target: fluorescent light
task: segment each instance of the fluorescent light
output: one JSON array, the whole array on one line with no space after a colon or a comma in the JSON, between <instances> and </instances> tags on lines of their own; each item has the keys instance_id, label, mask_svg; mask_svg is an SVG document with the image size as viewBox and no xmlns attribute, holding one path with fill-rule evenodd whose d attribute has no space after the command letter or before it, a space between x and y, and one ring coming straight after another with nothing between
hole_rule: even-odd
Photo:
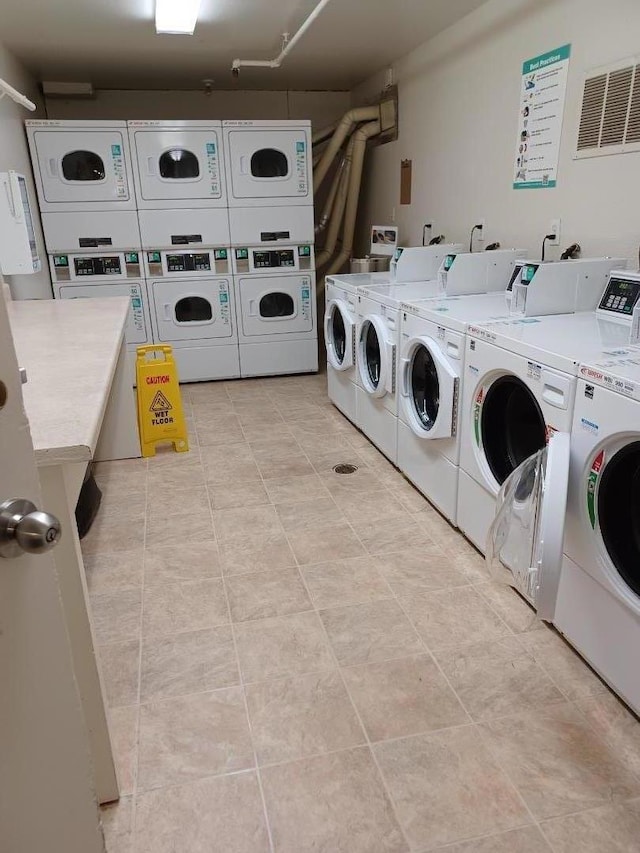
<instances>
[{"instance_id":1,"label":"fluorescent light","mask_svg":"<svg viewBox=\"0 0 640 853\"><path fill-rule=\"evenodd\" d=\"M192 35L195 29L201 0L156 0L155 25L157 33L182 34Z\"/></svg>"}]
</instances>

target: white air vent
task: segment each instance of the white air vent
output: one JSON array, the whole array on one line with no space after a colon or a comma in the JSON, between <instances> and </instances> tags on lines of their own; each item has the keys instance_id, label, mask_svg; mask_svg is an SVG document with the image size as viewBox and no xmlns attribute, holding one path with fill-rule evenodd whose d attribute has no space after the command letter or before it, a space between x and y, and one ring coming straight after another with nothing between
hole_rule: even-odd
<instances>
[{"instance_id":1,"label":"white air vent","mask_svg":"<svg viewBox=\"0 0 640 853\"><path fill-rule=\"evenodd\" d=\"M636 59L618 63L611 67L598 69L589 73L585 79L577 145L576 157L580 158L640 151L640 61Z\"/></svg>"}]
</instances>

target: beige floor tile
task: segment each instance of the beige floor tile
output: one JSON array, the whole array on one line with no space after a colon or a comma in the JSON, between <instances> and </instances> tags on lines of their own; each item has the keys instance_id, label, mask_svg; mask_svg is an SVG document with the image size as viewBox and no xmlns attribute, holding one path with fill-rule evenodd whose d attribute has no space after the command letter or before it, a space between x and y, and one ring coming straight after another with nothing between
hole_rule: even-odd
<instances>
[{"instance_id":1,"label":"beige floor tile","mask_svg":"<svg viewBox=\"0 0 640 853\"><path fill-rule=\"evenodd\" d=\"M206 540L198 542L186 542L177 546L171 545L163 545L155 547L149 547L145 550L144 563L144 576L145 588L170 583L189 581L209 580L221 576L221 568L218 547L214 541Z\"/></svg>"},{"instance_id":2,"label":"beige floor tile","mask_svg":"<svg viewBox=\"0 0 640 853\"><path fill-rule=\"evenodd\" d=\"M433 544L426 532L415 522L412 516L407 515L394 518L379 518L370 522L361 522L353 525L356 533L363 543L369 553L376 555L395 552L410 547L427 547Z\"/></svg>"},{"instance_id":3,"label":"beige floor tile","mask_svg":"<svg viewBox=\"0 0 640 853\"><path fill-rule=\"evenodd\" d=\"M288 538L299 565L307 565L350 558L365 555L365 550L350 526L346 524L335 524L328 527L308 528L300 531L290 532Z\"/></svg>"},{"instance_id":4,"label":"beige floor tile","mask_svg":"<svg viewBox=\"0 0 640 853\"><path fill-rule=\"evenodd\" d=\"M356 495L340 494L334 496L335 501L350 522L357 525L370 523L377 519L398 518L407 516L407 509L393 494L390 490L378 490L373 492Z\"/></svg>"},{"instance_id":5,"label":"beige floor tile","mask_svg":"<svg viewBox=\"0 0 640 853\"><path fill-rule=\"evenodd\" d=\"M355 466L361 470L367 468L367 463L359 451L350 448L348 449L342 449L325 452L316 452L308 451L309 458L316 472L321 475L326 475L346 477L353 477L353 474L345 475L335 474L333 470L336 465L347 464Z\"/></svg>"},{"instance_id":6,"label":"beige floor tile","mask_svg":"<svg viewBox=\"0 0 640 853\"><path fill-rule=\"evenodd\" d=\"M481 835L515 828L531 823L529 815L509 780L484 745L475 727L469 726L377 744L374 750L389 788L400 821L414 850L431 850L445 844Z\"/></svg>"},{"instance_id":7,"label":"beige floor tile","mask_svg":"<svg viewBox=\"0 0 640 853\"><path fill-rule=\"evenodd\" d=\"M495 641L474 643L470 645L451 649L442 649L434 653L447 678L468 711L476 721L550 706L564 701L562 694L514 636Z\"/></svg>"},{"instance_id":8,"label":"beige floor tile","mask_svg":"<svg viewBox=\"0 0 640 853\"><path fill-rule=\"evenodd\" d=\"M405 736L468 723L469 717L431 658L425 655L396 660L344 668L343 673L348 689L366 728L370 740L377 741Z\"/></svg>"},{"instance_id":9,"label":"beige floor tile","mask_svg":"<svg viewBox=\"0 0 640 853\"><path fill-rule=\"evenodd\" d=\"M482 838L437 848L437 853L551 853L551 848L545 840L537 827L530 826Z\"/></svg>"},{"instance_id":10,"label":"beige floor tile","mask_svg":"<svg viewBox=\"0 0 640 853\"><path fill-rule=\"evenodd\" d=\"M309 476L314 473L314 469L303 453L296 453L292 451L286 458L279 459L277 458L258 463L260 474L265 481L272 479L280 479L286 477L305 476Z\"/></svg>"},{"instance_id":11,"label":"beige floor tile","mask_svg":"<svg viewBox=\"0 0 640 853\"><path fill-rule=\"evenodd\" d=\"M603 694L578 700L576 705L591 725L606 741L615 753L623 754L636 776L640 777L640 722L615 695L607 691Z\"/></svg>"},{"instance_id":12,"label":"beige floor tile","mask_svg":"<svg viewBox=\"0 0 640 853\"><path fill-rule=\"evenodd\" d=\"M90 604L95 642L99 645L116 643L139 638L141 627L142 593L141 589L124 589L90 596Z\"/></svg>"},{"instance_id":13,"label":"beige floor tile","mask_svg":"<svg viewBox=\"0 0 640 853\"><path fill-rule=\"evenodd\" d=\"M411 548L396 552L382 555L377 559L380 570L395 594L399 596L408 596L443 589L468 585L468 580L464 574L458 570L449 556L435 545L428 545L423 547Z\"/></svg>"},{"instance_id":14,"label":"beige floor tile","mask_svg":"<svg viewBox=\"0 0 640 853\"><path fill-rule=\"evenodd\" d=\"M206 580L201 581L165 584L145 589L143 613L143 636L168 635L183 631L192 631L211 628L228 623L229 619L222 580Z\"/></svg>"},{"instance_id":15,"label":"beige floor tile","mask_svg":"<svg viewBox=\"0 0 640 853\"><path fill-rule=\"evenodd\" d=\"M316 473L311 475L289 478L276 478L265 481L265 487L271 500L274 504L312 500L319 497L327 497L327 491L320 477Z\"/></svg>"},{"instance_id":16,"label":"beige floor tile","mask_svg":"<svg viewBox=\"0 0 640 853\"><path fill-rule=\"evenodd\" d=\"M543 629L543 623L539 620L535 611L513 588L497 582L477 583L476 588L489 604L515 633L522 633Z\"/></svg>"},{"instance_id":17,"label":"beige floor tile","mask_svg":"<svg viewBox=\"0 0 640 853\"><path fill-rule=\"evenodd\" d=\"M218 446L231 444L246 441L238 416L229 414L215 414L215 408L209 411L195 410L194 417L199 444L203 446L214 445Z\"/></svg>"},{"instance_id":18,"label":"beige floor tile","mask_svg":"<svg viewBox=\"0 0 640 853\"><path fill-rule=\"evenodd\" d=\"M126 705L137 704L138 698L140 659L140 640L131 640L121 643L99 646L98 651L99 663L108 705L114 707Z\"/></svg>"},{"instance_id":19,"label":"beige floor tile","mask_svg":"<svg viewBox=\"0 0 640 853\"><path fill-rule=\"evenodd\" d=\"M84 559L84 563L88 589L91 594L95 594L129 588L139 588L142 584L143 550L133 550L114 553L87 555Z\"/></svg>"},{"instance_id":20,"label":"beige floor tile","mask_svg":"<svg viewBox=\"0 0 640 853\"><path fill-rule=\"evenodd\" d=\"M100 817L106 845L106 853L133 853L133 796L121 796L120 800L100 807Z\"/></svg>"},{"instance_id":21,"label":"beige floor tile","mask_svg":"<svg viewBox=\"0 0 640 853\"><path fill-rule=\"evenodd\" d=\"M236 622L280 616L312 610L313 606L297 569L292 568L232 576L226 579L226 586L232 620Z\"/></svg>"},{"instance_id":22,"label":"beige floor tile","mask_svg":"<svg viewBox=\"0 0 640 853\"><path fill-rule=\"evenodd\" d=\"M146 492L148 463L147 459L133 459L129 460L120 460L112 462L106 462L96 463L94 467L94 474L100 487L106 494L111 493L118 495Z\"/></svg>"},{"instance_id":23,"label":"beige floor tile","mask_svg":"<svg viewBox=\"0 0 640 853\"><path fill-rule=\"evenodd\" d=\"M397 498L403 505L407 511L413 514L422 511L427 503L426 498L415 488L407 481L402 478L391 480L388 487Z\"/></svg>"},{"instance_id":24,"label":"beige floor tile","mask_svg":"<svg viewBox=\"0 0 640 853\"><path fill-rule=\"evenodd\" d=\"M193 383L182 385L181 389L185 399L195 403L212 404L216 404L230 399L224 383L220 382L206 382L204 383Z\"/></svg>"},{"instance_id":25,"label":"beige floor tile","mask_svg":"<svg viewBox=\"0 0 640 853\"><path fill-rule=\"evenodd\" d=\"M150 517L147 522L146 545L152 547L157 548L163 545L175 545L186 542L215 540L215 536L210 508L208 501L197 511L189 511L160 516Z\"/></svg>"},{"instance_id":26,"label":"beige floor tile","mask_svg":"<svg viewBox=\"0 0 640 853\"><path fill-rule=\"evenodd\" d=\"M309 499L276 504L276 509L283 527L286 533L296 533L304 530L344 523L344 517L334 501L328 494Z\"/></svg>"},{"instance_id":27,"label":"beige floor tile","mask_svg":"<svg viewBox=\"0 0 640 853\"><path fill-rule=\"evenodd\" d=\"M147 498L146 497L146 491L127 493L119 493L117 489L106 488L103 493L100 505L99 512L100 516L106 516L111 520L121 519L136 520L145 515Z\"/></svg>"},{"instance_id":28,"label":"beige floor tile","mask_svg":"<svg viewBox=\"0 0 640 853\"><path fill-rule=\"evenodd\" d=\"M407 849L373 760L368 749L359 748L264 769L261 774L275 849L280 853L309 853L317 851L336 853L404 853Z\"/></svg>"},{"instance_id":29,"label":"beige floor tile","mask_svg":"<svg viewBox=\"0 0 640 853\"><path fill-rule=\"evenodd\" d=\"M296 561L286 536L282 533L261 535L255 540L249 539L242 541L220 543L219 547L220 557L223 573L227 577L239 574L291 567L296 566Z\"/></svg>"},{"instance_id":30,"label":"beige floor tile","mask_svg":"<svg viewBox=\"0 0 640 853\"><path fill-rule=\"evenodd\" d=\"M573 706L567 704L489 722L482 725L492 749L537 819L556 817L622 800L640 796L640 781L633 776L624 757L615 754L593 730Z\"/></svg>"},{"instance_id":31,"label":"beige floor tile","mask_svg":"<svg viewBox=\"0 0 640 853\"><path fill-rule=\"evenodd\" d=\"M144 639L142 647L141 676L141 701L146 702L157 699L209 691L220 688L233 686L239 683L239 675L233 639L230 627L221 627L212 629Z\"/></svg>"},{"instance_id":32,"label":"beige floor tile","mask_svg":"<svg viewBox=\"0 0 640 853\"><path fill-rule=\"evenodd\" d=\"M574 700L606 693L608 689L599 678L587 665L579 655L562 638L554 629L545 626L544 630L537 631L522 635L521 641L569 700Z\"/></svg>"},{"instance_id":33,"label":"beige floor tile","mask_svg":"<svg viewBox=\"0 0 640 853\"><path fill-rule=\"evenodd\" d=\"M140 715L138 790L143 790L175 784L208 776L233 772L253 767L254 759L242 689L233 688L149 703L141 706Z\"/></svg>"},{"instance_id":34,"label":"beige floor tile","mask_svg":"<svg viewBox=\"0 0 640 853\"><path fill-rule=\"evenodd\" d=\"M608 853L635 853L640 847L640 799L620 805L610 805L578 814L544 823L541 828L552 845L555 853Z\"/></svg>"},{"instance_id":35,"label":"beige floor tile","mask_svg":"<svg viewBox=\"0 0 640 853\"><path fill-rule=\"evenodd\" d=\"M259 483L240 483L234 484L230 483L219 487L210 485L208 488L211 506L214 511L242 507L249 507L268 504L270 500L265 487Z\"/></svg>"},{"instance_id":36,"label":"beige floor tile","mask_svg":"<svg viewBox=\"0 0 640 853\"><path fill-rule=\"evenodd\" d=\"M337 496L345 492L358 494L363 493L367 494L373 491L385 490L385 486L380 481L377 474L373 470L366 468L360 468L355 472L351 474L338 474L332 471L320 475L323 483L330 493Z\"/></svg>"},{"instance_id":37,"label":"beige floor tile","mask_svg":"<svg viewBox=\"0 0 640 853\"><path fill-rule=\"evenodd\" d=\"M395 600L386 600L361 605L333 608L321 611L320 615L338 660L343 666L387 660L423 653L424 648L412 625Z\"/></svg>"},{"instance_id":38,"label":"beige floor tile","mask_svg":"<svg viewBox=\"0 0 640 853\"><path fill-rule=\"evenodd\" d=\"M144 515L139 517L132 521L123 516L113 519L99 513L89 532L82 541L82 552L86 555L104 554L116 552L126 552L139 550L144 546L145 523Z\"/></svg>"},{"instance_id":39,"label":"beige floor tile","mask_svg":"<svg viewBox=\"0 0 640 853\"><path fill-rule=\"evenodd\" d=\"M393 597L391 591L378 570L379 564L375 557L365 556L342 561L323 563L319 565L312 565L303 569L302 573L316 607L321 608L357 604L380 600Z\"/></svg>"},{"instance_id":40,"label":"beige floor tile","mask_svg":"<svg viewBox=\"0 0 640 853\"><path fill-rule=\"evenodd\" d=\"M214 513L214 521L216 533L220 542L241 542L248 537L254 539L261 538L263 534L278 534L282 532L282 527L275 508L269 504L264 506L251 506L219 510Z\"/></svg>"},{"instance_id":41,"label":"beige floor tile","mask_svg":"<svg viewBox=\"0 0 640 853\"><path fill-rule=\"evenodd\" d=\"M112 708L109 712L109 728L120 787L120 795L126 795L131 794L135 788L138 747L138 717L139 709L137 705L128 707Z\"/></svg>"},{"instance_id":42,"label":"beige floor tile","mask_svg":"<svg viewBox=\"0 0 640 853\"><path fill-rule=\"evenodd\" d=\"M136 853L230 853L269 853L269 843L261 797L255 772L248 772L202 780L188 784L144 793L137 798L136 821Z\"/></svg>"},{"instance_id":43,"label":"beige floor tile","mask_svg":"<svg viewBox=\"0 0 640 853\"><path fill-rule=\"evenodd\" d=\"M251 453L248 443L219 447L205 447L201 448L202 465L204 472L204 476L207 482L219 487L224 485L251 482L260 482L260 473Z\"/></svg>"},{"instance_id":44,"label":"beige floor tile","mask_svg":"<svg viewBox=\"0 0 640 853\"><path fill-rule=\"evenodd\" d=\"M207 489L202 483L189 488L174 489L170 494L150 493L148 498L147 517L149 522L163 522L175 515L183 515L188 513L199 514L209 509Z\"/></svg>"},{"instance_id":45,"label":"beige floor tile","mask_svg":"<svg viewBox=\"0 0 640 853\"><path fill-rule=\"evenodd\" d=\"M460 587L452 589L441 590L411 597L403 595L401 602L419 633L430 649L437 649L449 646L465 645L474 642L486 642L510 634L509 629L488 605L479 593L473 587Z\"/></svg>"},{"instance_id":46,"label":"beige floor tile","mask_svg":"<svg viewBox=\"0 0 640 853\"><path fill-rule=\"evenodd\" d=\"M308 454L311 459L314 455L345 451L351 452L354 448L348 436L343 434L333 434L324 436L313 435L307 436L303 435L298 438L298 442L302 449Z\"/></svg>"},{"instance_id":47,"label":"beige floor tile","mask_svg":"<svg viewBox=\"0 0 640 853\"><path fill-rule=\"evenodd\" d=\"M363 744L366 740L338 671L330 671L248 685L246 691L249 713L258 760L262 764L280 762L316 754L334 751Z\"/></svg>"},{"instance_id":48,"label":"beige floor tile","mask_svg":"<svg viewBox=\"0 0 640 853\"><path fill-rule=\"evenodd\" d=\"M204 483L204 472L196 449L186 454L175 454L179 458L167 464L153 464L158 460L151 459L148 477L148 498L150 502L155 501L170 500L173 491L178 490L196 488Z\"/></svg>"},{"instance_id":49,"label":"beige floor tile","mask_svg":"<svg viewBox=\"0 0 640 853\"><path fill-rule=\"evenodd\" d=\"M244 681L248 682L314 672L334 668L334 661L321 624L316 614L311 612L237 624L234 628L240 665Z\"/></svg>"}]
</instances>

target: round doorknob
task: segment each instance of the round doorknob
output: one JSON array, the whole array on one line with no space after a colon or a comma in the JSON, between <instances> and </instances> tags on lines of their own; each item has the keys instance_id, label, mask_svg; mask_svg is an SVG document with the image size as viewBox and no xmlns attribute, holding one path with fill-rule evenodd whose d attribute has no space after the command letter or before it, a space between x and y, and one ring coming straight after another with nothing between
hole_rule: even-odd
<instances>
[{"instance_id":1,"label":"round doorknob","mask_svg":"<svg viewBox=\"0 0 640 853\"><path fill-rule=\"evenodd\" d=\"M22 553L41 554L50 550L59 542L61 535L61 526L59 520L54 516L48 513L39 511L31 501L24 499L11 499L0 504L0 557L11 558L19 557Z\"/></svg>"}]
</instances>

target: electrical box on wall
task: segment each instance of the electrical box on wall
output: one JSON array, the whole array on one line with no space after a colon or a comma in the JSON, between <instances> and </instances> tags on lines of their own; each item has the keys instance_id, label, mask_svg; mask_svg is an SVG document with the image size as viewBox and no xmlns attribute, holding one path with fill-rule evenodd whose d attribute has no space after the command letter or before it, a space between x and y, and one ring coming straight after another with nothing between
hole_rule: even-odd
<instances>
[{"instance_id":1,"label":"electrical box on wall","mask_svg":"<svg viewBox=\"0 0 640 853\"><path fill-rule=\"evenodd\" d=\"M29 199L25 177L13 171L0 172L0 272L5 275L19 275L40 272L41 264L37 251L31 206Z\"/></svg>"}]
</instances>

